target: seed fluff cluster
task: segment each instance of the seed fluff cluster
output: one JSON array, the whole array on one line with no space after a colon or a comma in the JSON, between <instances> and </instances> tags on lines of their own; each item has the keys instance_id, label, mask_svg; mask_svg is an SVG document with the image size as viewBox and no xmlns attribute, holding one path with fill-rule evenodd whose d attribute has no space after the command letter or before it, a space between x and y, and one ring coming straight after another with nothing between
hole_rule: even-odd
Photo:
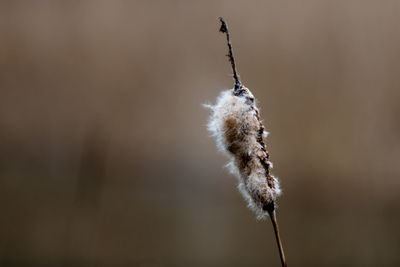
<instances>
[{"instance_id":1,"label":"seed fluff cluster","mask_svg":"<svg viewBox=\"0 0 400 267\"><path fill-rule=\"evenodd\" d=\"M265 140L268 134L265 130L260 118L258 109L256 106L254 97L250 90L242 85L240 85L234 89L223 91L218 98L215 105L206 105L211 109L212 113L209 120L208 129L216 139L218 148L230 157L230 161L227 165L232 173L236 175L239 181L238 188L244 198L248 203L248 207L256 212L258 219L266 218L269 209L274 209L275 201L281 192L277 178L272 175L270 171L272 164L269 160L269 155L266 149Z\"/></svg>"}]
</instances>

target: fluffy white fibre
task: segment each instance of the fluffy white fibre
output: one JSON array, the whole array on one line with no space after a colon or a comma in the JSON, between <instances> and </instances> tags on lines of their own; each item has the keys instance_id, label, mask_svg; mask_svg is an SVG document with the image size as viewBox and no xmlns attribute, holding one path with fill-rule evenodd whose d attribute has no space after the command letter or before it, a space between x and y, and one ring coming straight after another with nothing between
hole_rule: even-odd
<instances>
[{"instance_id":1,"label":"fluffy white fibre","mask_svg":"<svg viewBox=\"0 0 400 267\"><path fill-rule=\"evenodd\" d=\"M278 180L268 171L272 168L272 164L269 160L269 156L266 150L264 140L268 134L265 130L259 116L259 112L255 104L255 100L250 90L242 86L239 93L233 89L224 91L218 97L215 105L206 105L212 112L208 125L208 129L216 139L218 148L229 156L230 160L227 165L232 173L237 177L239 182L238 188L244 198L248 203L248 207L256 212L258 219L265 218L268 214L265 207L269 204L274 204L277 196L281 193Z\"/></svg>"}]
</instances>

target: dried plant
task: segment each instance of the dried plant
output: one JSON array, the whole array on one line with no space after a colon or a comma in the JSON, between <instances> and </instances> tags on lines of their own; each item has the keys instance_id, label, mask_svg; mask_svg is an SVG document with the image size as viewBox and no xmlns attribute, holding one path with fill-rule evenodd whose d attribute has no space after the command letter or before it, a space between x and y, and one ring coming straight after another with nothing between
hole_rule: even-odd
<instances>
[{"instance_id":1,"label":"dried plant","mask_svg":"<svg viewBox=\"0 0 400 267\"><path fill-rule=\"evenodd\" d=\"M207 105L212 111L208 125L208 129L216 138L218 148L224 152L229 156L230 160L228 164L230 170L238 177L239 183L238 188L245 199L248 203L249 208L256 212L258 220L270 216L273 225L282 263L282 266L287 266L279 233L278 224L276 218L276 199L281 193L278 179L271 174L272 164L269 160L269 154L266 149L265 140L268 134L265 130L260 118L259 113L254 96L240 81L237 72L229 33L227 25L224 19L220 17L221 25L220 31L226 34L229 51L228 55L233 71L233 76L235 83L234 88L221 93L217 100L215 105Z\"/></svg>"}]
</instances>

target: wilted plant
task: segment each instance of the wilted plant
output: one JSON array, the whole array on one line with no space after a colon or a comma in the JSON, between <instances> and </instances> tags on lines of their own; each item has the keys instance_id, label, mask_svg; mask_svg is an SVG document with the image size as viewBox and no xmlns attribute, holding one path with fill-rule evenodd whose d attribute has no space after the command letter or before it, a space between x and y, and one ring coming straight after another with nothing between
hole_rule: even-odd
<instances>
[{"instance_id":1,"label":"wilted plant","mask_svg":"<svg viewBox=\"0 0 400 267\"><path fill-rule=\"evenodd\" d=\"M215 105L207 105L212 111L208 125L208 129L216 138L218 148L227 154L231 160L228 164L231 171L238 177L239 183L238 187L241 193L248 203L249 208L253 210L257 214L257 218L262 219L269 215L272 222L281 258L282 266L286 266L286 262L280 237L276 215L276 199L281 193L278 179L271 174L272 163L269 160L269 155L264 141L268 134L265 130L260 118L253 94L240 81L237 72L229 33L227 25L224 19L220 17L221 24L220 31L226 34L229 51L228 57L232 66L233 76L235 83L233 89L223 91L218 98Z\"/></svg>"}]
</instances>

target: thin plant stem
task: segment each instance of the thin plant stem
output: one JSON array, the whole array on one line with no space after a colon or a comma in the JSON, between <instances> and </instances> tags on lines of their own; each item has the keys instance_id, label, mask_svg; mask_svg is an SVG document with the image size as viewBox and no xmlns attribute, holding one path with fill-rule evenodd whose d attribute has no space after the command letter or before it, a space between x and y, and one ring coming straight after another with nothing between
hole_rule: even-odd
<instances>
[{"instance_id":1,"label":"thin plant stem","mask_svg":"<svg viewBox=\"0 0 400 267\"><path fill-rule=\"evenodd\" d=\"M269 216L271 220L274 230L277 243L279 251L282 267L287 267L286 258L284 252L280 235L279 230L278 222L277 222L275 209L271 210L268 210Z\"/></svg>"},{"instance_id":2,"label":"thin plant stem","mask_svg":"<svg viewBox=\"0 0 400 267\"><path fill-rule=\"evenodd\" d=\"M235 81L235 91L239 91L241 87L241 83L238 75L237 72L234 55L233 54L232 44L230 38L230 36L227 24L223 17L219 17L219 19L221 23L220 32L225 33L226 35L228 48L229 52L227 56L229 57L229 60L231 64L233 73L233 77Z\"/></svg>"}]
</instances>

